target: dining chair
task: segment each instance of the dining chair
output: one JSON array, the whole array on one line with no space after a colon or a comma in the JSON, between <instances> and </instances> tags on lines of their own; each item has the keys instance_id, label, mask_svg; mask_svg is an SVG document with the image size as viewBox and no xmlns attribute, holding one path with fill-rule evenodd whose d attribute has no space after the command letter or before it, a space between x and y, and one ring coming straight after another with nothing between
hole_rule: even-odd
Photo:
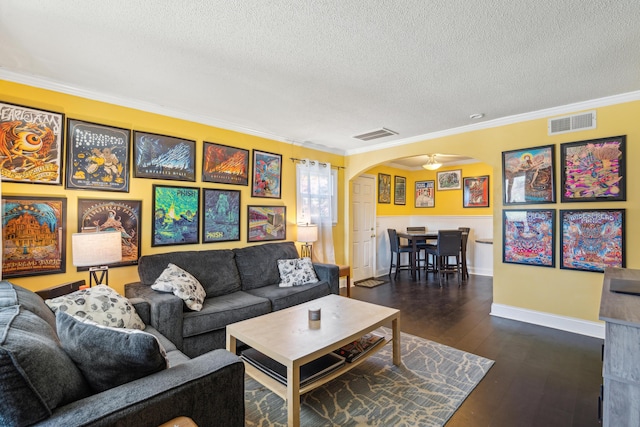
<instances>
[{"instance_id":1,"label":"dining chair","mask_svg":"<svg viewBox=\"0 0 640 427\"><path fill-rule=\"evenodd\" d=\"M393 269L395 267L394 279L397 278L399 270L411 270L410 259L409 257L409 263L405 265L401 264L401 253L407 253L410 258L413 254L412 246L406 245L400 245L400 241L396 230L391 228L387 230L388 234L390 243L391 256L389 273L387 274L390 276ZM419 272L419 268L417 271Z\"/></svg>"},{"instance_id":2,"label":"dining chair","mask_svg":"<svg viewBox=\"0 0 640 427\"><path fill-rule=\"evenodd\" d=\"M416 267L419 272L420 264L421 262L427 272L429 264L428 262L427 255L425 250L427 245L426 239L416 240L416 244L418 251L416 255L416 263L417 263ZM426 233L427 229L425 226L411 226L406 228L407 233L415 232L416 233ZM420 256L421 253L424 253L424 257L422 259Z\"/></svg>"},{"instance_id":3,"label":"dining chair","mask_svg":"<svg viewBox=\"0 0 640 427\"><path fill-rule=\"evenodd\" d=\"M434 256L436 264L436 274L438 274L440 287L442 287L442 276L451 273L457 273L458 283L460 286L461 282L460 252L462 235L462 231L458 230L439 230L436 245L428 245L426 252ZM448 257L455 257L456 261L455 264L447 264Z\"/></svg>"},{"instance_id":4,"label":"dining chair","mask_svg":"<svg viewBox=\"0 0 640 427\"><path fill-rule=\"evenodd\" d=\"M461 243L460 248L460 258L456 261L460 264L460 268L462 273L462 279L464 280L468 279L469 275L467 265L466 250L467 252L467 245L470 229L469 227L458 227L458 230L462 231ZM451 262L449 257L447 257L446 261L448 265L448 268L454 268L454 264Z\"/></svg>"}]
</instances>

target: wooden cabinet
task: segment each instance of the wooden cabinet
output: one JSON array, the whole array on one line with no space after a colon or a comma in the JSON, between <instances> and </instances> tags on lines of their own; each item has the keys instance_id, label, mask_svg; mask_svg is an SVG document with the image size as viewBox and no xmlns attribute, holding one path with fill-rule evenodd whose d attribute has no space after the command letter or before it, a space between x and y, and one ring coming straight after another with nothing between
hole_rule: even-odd
<instances>
[{"instance_id":1,"label":"wooden cabinet","mask_svg":"<svg viewBox=\"0 0 640 427\"><path fill-rule=\"evenodd\" d=\"M610 285L612 280L640 281L640 270L616 268L609 268L605 270L599 318L605 322L605 342L603 356L603 372L604 390L602 398L602 406L603 426L640 426L640 296L616 293L610 291Z\"/></svg>"}]
</instances>

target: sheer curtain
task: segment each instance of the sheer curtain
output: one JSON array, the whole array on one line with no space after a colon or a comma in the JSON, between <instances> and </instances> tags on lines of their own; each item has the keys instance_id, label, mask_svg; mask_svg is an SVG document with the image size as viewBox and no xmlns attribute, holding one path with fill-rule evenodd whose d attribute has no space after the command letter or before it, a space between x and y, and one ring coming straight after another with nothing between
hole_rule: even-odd
<instances>
[{"instance_id":1,"label":"sheer curtain","mask_svg":"<svg viewBox=\"0 0 640 427\"><path fill-rule=\"evenodd\" d=\"M318 240L313 245L313 259L318 262L335 264L335 257L332 233L332 194L333 188L332 181L331 164L302 158L296 165L297 185L297 223L302 224L316 224L318 228Z\"/></svg>"}]
</instances>

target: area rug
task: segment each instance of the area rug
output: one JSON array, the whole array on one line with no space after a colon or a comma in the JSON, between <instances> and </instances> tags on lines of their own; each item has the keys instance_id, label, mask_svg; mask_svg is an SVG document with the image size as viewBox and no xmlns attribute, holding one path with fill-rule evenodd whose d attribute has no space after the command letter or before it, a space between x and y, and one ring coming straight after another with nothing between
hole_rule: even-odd
<instances>
[{"instance_id":1,"label":"area rug","mask_svg":"<svg viewBox=\"0 0 640 427\"><path fill-rule=\"evenodd\" d=\"M402 366L398 367L392 364L392 351L390 343L359 366L328 383L302 396L301 401L301 425L318 427L333 426L387 426L402 427L443 426L485 375L494 361L408 334L401 333ZM286 403L282 399L246 375L245 384L245 426L282 427L287 425ZM390 329L382 328L377 331L390 336Z\"/></svg>"},{"instance_id":2,"label":"area rug","mask_svg":"<svg viewBox=\"0 0 640 427\"><path fill-rule=\"evenodd\" d=\"M386 283L388 282L384 280L374 279L367 279L357 282L355 282L354 285L363 287L372 288Z\"/></svg>"}]
</instances>

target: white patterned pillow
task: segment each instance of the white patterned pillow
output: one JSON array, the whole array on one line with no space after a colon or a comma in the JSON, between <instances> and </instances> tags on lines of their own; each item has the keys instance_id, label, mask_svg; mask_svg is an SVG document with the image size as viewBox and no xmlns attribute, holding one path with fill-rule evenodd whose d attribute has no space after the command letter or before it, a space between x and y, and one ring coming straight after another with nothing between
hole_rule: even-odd
<instances>
[{"instance_id":1,"label":"white patterned pillow","mask_svg":"<svg viewBox=\"0 0 640 427\"><path fill-rule=\"evenodd\" d=\"M145 330L145 325L128 299L120 295L113 289L105 285L97 285L97 286L76 291L72 293L44 301L55 313L59 310L74 316L91 320L101 325L113 327Z\"/></svg>"},{"instance_id":2,"label":"white patterned pillow","mask_svg":"<svg viewBox=\"0 0 640 427\"><path fill-rule=\"evenodd\" d=\"M188 308L194 311L201 311L206 293L199 281L189 273L174 264L169 263L167 267L150 288L163 292L171 292L176 296L183 299Z\"/></svg>"},{"instance_id":3,"label":"white patterned pillow","mask_svg":"<svg viewBox=\"0 0 640 427\"><path fill-rule=\"evenodd\" d=\"M318 282L317 276L313 267L311 259L308 256L303 258L291 259L282 259L277 261L281 281L279 285L281 287L287 287L303 285L305 284Z\"/></svg>"}]
</instances>

